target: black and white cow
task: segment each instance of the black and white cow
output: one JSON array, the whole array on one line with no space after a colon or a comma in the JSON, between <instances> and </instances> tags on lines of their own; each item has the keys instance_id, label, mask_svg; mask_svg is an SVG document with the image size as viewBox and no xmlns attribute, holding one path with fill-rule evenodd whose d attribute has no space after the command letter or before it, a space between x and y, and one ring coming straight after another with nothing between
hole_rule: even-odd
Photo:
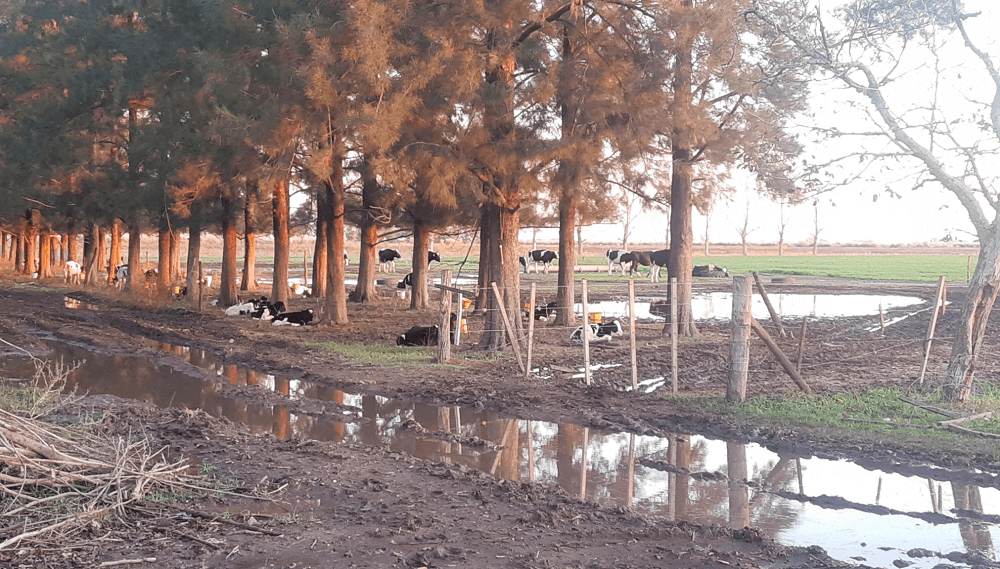
<instances>
[{"instance_id":1,"label":"black and white cow","mask_svg":"<svg viewBox=\"0 0 1000 569\"><path fill-rule=\"evenodd\" d=\"M630 252L623 250L614 250L610 249L605 253L608 260L608 275L612 275L614 270L613 266L617 263L623 276L625 273L625 268L626 264L630 263L633 256ZM629 257L627 262L624 257Z\"/></svg>"},{"instance_id":2,"label":"black and white cow","mask_svg":"<svg viewBox=\"0 0 1000 569\"><path fill-rule=\"evenodd\" d=\"M67 261L65 265L64 274L64 282L72 284L79 284L82 271L82 265L76 261Z\"/></svg>"},{"instance_id":3,"label":"black and white cow","mask_svg":"<svg viewBox=\"0 0 1000 569\"><path fill-rule=\"evenodd\" d=\"M545 321L557 314L557 301L553 301L543 305L536 305L534 313L534 320Z\"/></svg>"},{"instance_id":4,"label":"black and white cow","mask_svg":"<svg viewBox=\"0 0 1000 569\"><path fill-rule=\"evenodd\" d=\"M697 266L693 266L692 276L697 277L726 278L730 276L726 267L718 267L712 264L707 265Z\"/></svg>"},{"instance_id":5,"label":"black and white cow","mask_svg":"<svg viewBox=\"0 0 1000 569\"><path fill-rule=\"evenodd\" d=\"M230 306L225 309L225 316L232 316L249 315L258 310L262 303L266 302L267 298L263 296L258 299L251 299L245 302Z\"/></svg>"},{"instance_id":6,"label":"black and white cow","mask_svg":"<svg viewBox=\"0 0 1000 569\"><path fill-rule=\"evenodd\" d=\"M404 290L411 290L413 286L413 272L407 274L404 278L397 283L397 288Z\"/></svg>"},{"instance_id":7,"label":"black and white cow","mask_svg":"<svg viewBox=\"0 0 1000 569\"><path fill-rule=\"evenodd\" d=\"M378 252L379 258L379 270L383 272L395 272L395 259L401 259L401 255L397 250L391 249L383 249Z\"/></svg>"},{"instance_id":8,"label":"black and white cow","mask_svg":"<svg viewBox=\"0 0 1000 569\"><path fill-rule=\"evenodd\" d=\"M616 319L603 321L599 324L591 323L575 328L570 336L570 341L583 341L583 336L585 329L588 334L588 342L594 343L599 342L609 342L615 337L623 335L623 329L620 320Z\"/></svg>"},{"instance_id":9,"label":"black and white cow","mask_svg":"<svg viewBox=\"0 0 1000 569\"><path fill-rule=\"evenodd\" d=\"M283 312L274 317L271 325L280 325L303 326L312 321L314 317L314 311L310 309L293 312Z\"/></svg>"},{"instance_id":10,"label":"black and white cow","mask_svg":"<svg viewBox=\"0 0 1000 569\"><path fill-rule=\"evenodd\" d=\"M432 262L441 262L441 258L439 254L436 252L432 251L428 251L428 265Z\"/></svg>"},{"instance_id":11,"label":"black and white cow","mask_svg":"<svg viewBox=\"0 0 1000 569\"><path fill-rule=\"evenodd\" d=\"M439 325L431 326L415 326L408 330L403 334L397 337L396 342L397 346L426 346L437 345L439 340ZM453 344L455 329L457 325L457 315L454 313L450 313L450 339Z\"/></svg>"},{"instance_id":12,"label":"black and white cow","mask_svg":"<svg viewBox=\"0 0 1000 569\"><path fill-rule=\"evenodd\" d=\"M272 320L281 313L286 311L285 304L281 301L277 301L273 303L263 299L259 304L257 309L251 314L251 319L256 320L268 321Z\"/></svg>"},{"instance_id":13,"label":"black and white cow","mask_svg":"<svg viewBox=\"0 0 1000 569\"><path fill-rule=\"evenodd\" d=\"M544 272L548 275L549 268L553 261L558 259L558 253L548 250L533 250L528 252L526 256L520 257L519 261L523 268L525 273L529 273L529 265L533 266L537 275L538 272L538 265L542 264L544 268Z\"/></svg>"},{"instance_id":14,"label":"black and white cow","mask_svg":"<svg viewBox=\"0 0 1000 569\"><path fill-rule=\"evenodd\" d=\"M650 267L651 278L651 282L655 283L659 282L660 268L666 267L669 259L670 249L663 249L663 250L639 252L634 252L630 272L637 271L639 265Z\"/></svg>"},{"instance_id":15,"label":"black and white cow","mask_svg":"<svg viewBox=\"0 0 1000 569\"><path fill-rule=\"evenodd\" d=\"M119 289L123 289L128 282L129 278L129 270L128 265L117 265L115 271L115 276L112 281Z\"/></svg>"}]
</instances>

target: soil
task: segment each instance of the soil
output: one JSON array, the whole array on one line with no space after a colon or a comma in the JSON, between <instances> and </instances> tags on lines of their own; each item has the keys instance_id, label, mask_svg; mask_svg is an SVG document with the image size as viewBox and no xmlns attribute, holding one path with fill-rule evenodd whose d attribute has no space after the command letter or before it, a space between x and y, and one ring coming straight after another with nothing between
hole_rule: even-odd
<instances>
[{"instance_id":1,"label":"soil","mask_svg":"<svg viewBox=\"0 0 1000 569\"><path fill-rule=\"evenodd\" d=\"M644 516L630 510L589 504L548 485L505 481L477 471L361 445L289 440L251 433L201 412L157 408L104 396L86 402L107 412L104 428L123 434L140 428L171 451L239 480L237 494L221 497L192 496L171 506L151 505L148 519L135 513L93 524L84 535L54 547L0 552L0 565L14 567L95 567L105 562L155 558L154 567L539 567L838 567L820 548L784 548L750 528L708 527ZM996 468L995 445L974 440L948 442L946 460L939 443L823 430L788 424L754 424L675 406L659 391L645 394L625 391L630 382L628 339L594 347L593 361L624 364L623 368L598 370L590 387L570 371L582 364L580 345L567 341L567 331L543 324L537 329L534 363L550 371L546 379L525 379L511 353L488 358L473 347L483 318L470 315L467 340L453 349L454 367L432 371L355 365L318 344L328 342L394 345L396 336L413 325L434 323L435 310L411 311L395 295L394 280L380 291L385 300L373 305L349 305L351 324L340 326L275 327L243 318L225 318L219 308L206 306L199 313L190 301L126 298L112 289L69 287L60 282L33 282L3 271L0 275L0 297L5 308L0 323L0 339L45 356L40 331L111 354L139 353L164 358L142 339L201 348L224 362L355 392L450 405L472 405L527 419L571 422L595 428L646 434L689 432L832 456L892 458L899 463L931 461ZM877 316L809 321L804 350L804 375L814 392L854 392L877 386L912 388L919 373L930 311L925 311L879 331ZM724 394L730 334L728 321L699 324L700 338L681 340L677 359L681 394ZM795 276L794 282L767 282L768 293L901 294L932 300L937 284L868 282ZM752 340L749 393L797 392L797 388L759 340ZM661 334L662 322L637 326L640 378L661 374L670 367L670 339ZM930 384L943 374L948 355L948 342L935 342L928 365ZM991 344L979 366L983 377L1000 368L1000 350ZM938 322L936 337L948 338L960 310L949 308ZM696 279L695 291L730 290L727 279ZM297 298L288 309L322 308L319 299ZM99 310L70 309L64 295L99 306ZM620 298L618 288L591 291L591 300ZM281 395L247 388L240 397L262 400ZM662 285L642 283L637 295L662 295ZM952 285L947 292L954 307L961 304L963 287ZM778 339L786 353L796 353L798 339ZM554 282L555 275L526 275L522 281ZM292 409L310 401L286 401ZM764 323L773 335L779 334L773 323ZM887 321L904 311L888 311Z\"/></svg>"}]
</instances>

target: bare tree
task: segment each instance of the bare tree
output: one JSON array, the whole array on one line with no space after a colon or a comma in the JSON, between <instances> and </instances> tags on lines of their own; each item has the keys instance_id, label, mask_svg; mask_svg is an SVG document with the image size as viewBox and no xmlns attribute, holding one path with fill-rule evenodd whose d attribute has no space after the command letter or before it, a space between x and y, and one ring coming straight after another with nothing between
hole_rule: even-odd
<instances>
[{"instance_id":1,"label":"bare tree","mask_svg":"<svg viewBox=\"0 0 1000 569\"><path fill-rule=\"evenodd\" d=\"M748 236L758 228L756 227L750 227L750 203L748 199L746 204L745 215L742 225L736 228L741 238L742 250L742 256L748 256Z\"/></svg>"},{"instance_id":2,"label":"bare tree","mask_svg":"<svg viewBox=\"0 0 1000 569\"><path fill-rule=\"evenodd\" d=\"M713 207L709 207L707 211L704 215L705 219L705 227L703 243L703 256L709 256L709 231L711 216L713 212L714 208L714 203Z\"/></svg>"},{"instance_id":3,"label":"bare tree","mask_svg":"<svg viewBox=\"0 0 1000 569\"><path fill-rule=\"evenodd\" d=\"M1000 150L1000 74L990 54L982 49L980 41L966 26L988 16L966 13L960 0L927 0L919 3L905 0L859 0L847 4L835 13L841 25L823 19L822 13L795 23L781 23L777 20L791 4L805 8L809 0L754 0L751 14L782 33L824 76L854 92L866 105L869 121L856 132L844 132L842 118L826 128L831 135L852 137L851 163L862 162L853 179L885 173L876 166L891 162L894 173L909 168L908 180L915 189L939 185L951 193L966 210L980 242L980 253L957 328L943 388L946 399L968 402L972 392L974 373L988 321L1000 289L1000 194L997 190L1000 174L986 158ZM873 136L887 145L873 150L859 145L860 135ZM940 61L946 49L951 54L965 51L964 65ZM991 90L988 102L968 94L984 88ZM827 166L840 165L845 157L831 161Z\"/></svg>"},{"instance_id":4,"label":"bare tree","mask_svg":"<svg viewBox=\"0 0 1000 569\"><path fill-rule=\"evenodd\" d=\"M819 204L819 199L814 200L814 226L812 248L812 252L813 256L817 256L818 252L819 235L821 231L819 224L818 208Z\"/></svg>"},{"instance_id":5,"label":"bare tree","mask_svg":"<svg viewBox=\"0 0 1000 569\"><path fill-rule=\"evenodd\" d=\"M786 200L782 199L779 202L779 219L778 242L778 255L783 257L784 241L784 237L788 221L785 210Z\"/></svg>"}]
</instances>

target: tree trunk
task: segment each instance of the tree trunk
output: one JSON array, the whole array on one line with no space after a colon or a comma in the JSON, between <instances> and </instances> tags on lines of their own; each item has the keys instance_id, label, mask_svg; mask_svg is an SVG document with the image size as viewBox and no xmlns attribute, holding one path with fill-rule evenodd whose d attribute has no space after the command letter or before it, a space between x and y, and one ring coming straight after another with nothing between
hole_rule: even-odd
<instances>
[{"instance_id":1,"label":"tree trunk","mask_svg":"<svg viewBox=\"0 0 1000 569\"><path fill-rule=\"evenodd\" d=\"M255 273L256 253L256 235L254 224L256 217L256 208L259 197L259 188L257 180L247 181L246 190L246 197L244 211L245 243L243 269L240 286L241 291L256 291L256 277Z\"/></svg>"},{"instance_id":2,"label":"tree trunk","mask_svg":"<svg viewBox=\"0 0 1000 569\"><path fill-rule=\"evenodd\" d=\"M223 255L220 279L219 304L225 307L232 306L238 302L236 282L237 269L238 239L237 217L239 210L235 200L224 191L221 198L223 213L222 219L223 245Z\"/></svg>"},{"instance_id":3,"label":"tree trunk","mask_svg":"<svg viewBox=\"0 0 1000 569\"><path fill-rule=\"evenodd\" d=\"M558 249L559 257L557 297L556 295L557 308L555 322L555 326L571 326L575 321L574 311L575 295L575 276L576 252L574 234L576 219L576 202L572 188L565 187L560 200L559 213L559 245ZM528 316L533 319L533 314Z\"/></svg>"},{"instance_id":4,"label":"tree trunk","mask_svg":"<svg viewBox=\"0 0 1000 569\"><path fill-rule=\"evenodd\" d=\"M107 267L108 267L108 276L107 281L108 287L112 285L115 274L116 268L121 261L121 247L122 225L121 220L116 218L113 222L111 229L110 250Z\"/></svg>"},{"instance_id":5,"label":"tree trunk","mask_svg":"<svg viewBox=\"0 0 1000 569\"><path fill-rule=\"evenodd\" d=\"M946 379L946 385L941 395L946 399L964 403L968 401L972 393L975 369L986 333L987 324L1000 288L1000 222L994 222L989 234L989 238L981 243L980 251L976 267L967 289L966 298L955 334Z\"/></svg>"},{"instance_id":6,"label":"tree trunk","mask_svg":"<svg viewBox=\"0 0 1000 569\"><path fill-rule=\"evenodd\" d=\"M129 235L128 258L128 270L130 276L126 284L126 290L133 292L140 290L134 284L141 273L141 227L138 220L134 218L127 222L127 227Z\"/></svg>"},{"instance_id":7,"label":"tree trunk","mask_svg":"<svg viewBox=\"0 0 1000 569\"><path fill-rule=\"evenodd\" d=\"M325 184L329 206L329 213L327 238L328 268L327 294L325 300L325 307L326 315L330 324L345 324L349 322L346 303L346 292L344 284L345 276L345 267L343 258L344 248L344 229L345 195L343 184L343 172L341 160L338 158L333 161L334 174Z\"/></svg>"},{"instance_id":8,"label":"tree trunk","mask_svg":"<svg viewBox=\"0 0 1000 569\"><path fill-rule=\"evenodd\" d=\"M185 281L185 285L187 289L189 298L194 298L199 286L198 279L198 263L200 259L201 229L200 219L193 218L189 224L188 235L189 235L186 268L187 275Z\"/></svg>"},{"instance_id":9,"label":"tree trunk","mask_svg":"<svg viewBox=\"0 0 1000 569\"><path fill-rule=\"evenodd\" d=\"M40 233L39 238L39 279L48 279L52 278L52 251L50 233Z\"/></svg>"},{"instance_id":10,"label":"tree trunk","mask_svg":"<svg viewBox=\"0 0 1000 569\"><path fill-rule=\"evenodd\" d=\"M427 309L430 305L428 291L428 257L430 232L426 226L415 222L413 229L412 274L411 309Z\"/></svg>"},{"instance_id":11,"label":"tree trunk","mask_svg":"<svg viewBox=\"0 0 1000 569\"><path fill-rule=\"evenodd\" d=\"M491 284L496 283L501 294L503 304L514 328L514 336L519 338L522 328L522 319L517 316L521 313L519 287L520 272L517 257L518 245L519 219L516 207L502 207L488 202L483 205L484 215L484 242L490 243L489 260L487 264L486 285L489 290L487 297L487 310L483 333L478 346L489 351L500 351L507 343L504 323L500 314L496 296L493 294ZM518 192L506 195L508 206L520 197Z\"/></svg>"},{"instance_id":12,"label":"tree trunk","mask_svg":"<svg viewBox=\"0 0 1000 569\"><path fill-rule=\"evenodd\" d=\"M489 292L488 271L489 263L491 252L494 247L487 242L494 237L493 232L488 232L485 228L490 222L487 218L487 213L485 203L482 207L480 217L480 244L477 287L476 309L484 312L487 308Z\"/></svg>"},{"instance_id":13,"label":"tree trunk","mask_svg":"<svg viewBox=\"0 0 1000 569\"><path fill-rule=\"evenodd\" d=\"M321 188L316 191L316 208L317 212L315 226L315 234L312 283L312 297L325 298L327 291L328 257L327 245L328 221L331 216L328 211L329 206L325 189Z\"/></svg>"},{"instance_id":14,"label":"tree trunk","mask_svg":"<svg viewBox=\"0 0 1000 569\"><path fill-rule=\"evenodd\" d=\"M168 214L165 210L161 215L158 236L158 251L157 274L156 281L158 297L166 297L170 291L170 285L172 281L170 255L171 257L171 229ZM135 275L135 277L144 278L144 275Z\"/></svg>"},{"instance_id":15,"label":"tree trunk","mask_svg":"<svg viewBox=\"0 0 1000 569\"><path fill-rule=\"evenodd\" d=\"M64 246L65 252L64 257L66 261L77 261L79 258L77 248L77 237L75 233L71 232L67 232L64 236Z\"/></svg>"},{"instance_id":16,"label":"tree trunk","mask_svg":"<svg viewBox=\"0 0 1000 569\"><path fill-rule=\"evenodd\" d=\"M38 230L35 226L29 224L26 236L26 249L24 274L30 275L35 272L38 262L37 257L38 249L36 245Z\"/></svg>"},{"instance_id":17,"label":"tree trunk","mask_svg":"<svg viewBox=\"0 0 1000 569\"><path fill-rule=\"evenodd\" d=\"M171 225L169 234L170 240L169 242L170 246L169 258L170 268L169 272L170 278L170 288L181 279L181 236L179 228Z\"/></svg>"},{"instance_id":18,"label":"tree trunk","mask_svg":"<svg viewBox=\"0 0 1000 569\"><path fill-rule=\"evenodd\" d=\"M290 255L289 228L289 183L286 179L275 183L272 199L272 212L274 251L273 278L270 302L281 301L287 305L289 290L288 274Z\"/></svg>"},{"instance_id":19,"label":"tree trunk","mask_svg":"<svg viewBox=\"0 0 1000 569\"><path fill-rule=\"evenodd\" d=\"M668 264L668 278L677 278L677 330L680 337L698 336L698 331L694 319L692 304L693 293L692 286L693 251L692 210L692 191L693 169L690 161L690 151L685 148L675 148L673 155L673 171L671 187L670 254ZM663 334L669 333L669 321L663 330Z\"/></svg>"},{"instance_id":20,"label":"tree trunk","mask_svg":"<svg viewBox=\"0 0 1000 569\"><path fill-rule=\"evenodd\" d=\"M349 300L357 303L368 303L378 298L377 289L374 285L378 266L376 256L376 251L378 236L378 228L375 220L376 194L379 184L371 172L370 165L366 162L361 170L362 182L362 200L363 216L360 221L359 229L361 245L358 266L358 272L357 285Z\"/></svg>"},{"instance_id":21,"label":"tree trunk","mask_svg":"<svg viewBox=\"0 0 1000 569\"><path fill-rule=\"evenodd\" d=\"M23 230L17 232L16 240L15 259L15 272L23 274L26 261L25 248L26 240L25 235L25 231Z\"/></svg>"},{"instance_id":22,"label":"tree trunk","mask_svg":"<svg viewBox=\"0 0 1000 569\"><path fill-rule=\"evenodd\" d=\"M87 231L84 236L84 284L91 285L96 283L98 270L98 266L101 260L100 252L100 230L96 223L91 222L87 222Z\"/></svg>"}]
</instances>

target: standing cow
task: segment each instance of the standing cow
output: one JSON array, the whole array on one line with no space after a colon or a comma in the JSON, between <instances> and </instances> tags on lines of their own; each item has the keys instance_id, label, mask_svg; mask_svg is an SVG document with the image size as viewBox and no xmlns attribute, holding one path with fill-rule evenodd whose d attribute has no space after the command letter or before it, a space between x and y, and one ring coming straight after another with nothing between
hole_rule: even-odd
<instances>
[{"instance_id":1,"label":"standing cow","mask_svg":"<svg viewBox=\"0 0 1000 569\"><path fill-rule=\"evenodd\" d=\"M538 272L538 265L542 264L544 268L544 272L548 275L549 268L554 260L558 260L558 253L548 250L533 250L528 252L526 256L519 257L519 261L525 273L529 273L529 265L534 266L536 275Z\"/></svg>"},{"instance_id":2,"label":"standing cow","mask_svg":"<svg viewBox=\"0 0 1000 569\"><path fill-rule=\"evenodd\" d=\"M614 250L610 249L605 253L608 260L608 275L612 275L614 271L614 265L617 263L623 276L625 273L625 267L627 263L630 263L633 256L630 252L623 250Z\"/></svg>"},{"instance_id":3,"label":"standing cow","mask_svg":"<svg viewBox=\"0 0 1000 569\"><path fill-rule=\"evenodd\" d=\"M82 271L82 267L80 263L75 261L67 261L64 272L64 279L66 283L73 284L79 284Z\"/></svg>"},{"instance_id":4,"label":"standing cow","mask_svg":"<svg viewBox=\"0 0 1000 569\"><path fill-rule=\"evenodd\" d=\"M394 249L383 249L378 252L379 258L379 270L382 272L390 272L395 273L395 259L401 259L400 253Z\"/></svg>"},{"instance_id":5,"label":"standing cow","mask_svg":"<svg viewBox=\"0 0 1000 569\"><path fill-rule=\"evenodd\" d=\"M670 249L663 249L665 250L638 252L632 253L633 257L631 267L629 273L637 271L640 265L650 267L650 275L652 283L659 283L660 267L667 267L670 253Z\"/></svg>"}]
</instances>

